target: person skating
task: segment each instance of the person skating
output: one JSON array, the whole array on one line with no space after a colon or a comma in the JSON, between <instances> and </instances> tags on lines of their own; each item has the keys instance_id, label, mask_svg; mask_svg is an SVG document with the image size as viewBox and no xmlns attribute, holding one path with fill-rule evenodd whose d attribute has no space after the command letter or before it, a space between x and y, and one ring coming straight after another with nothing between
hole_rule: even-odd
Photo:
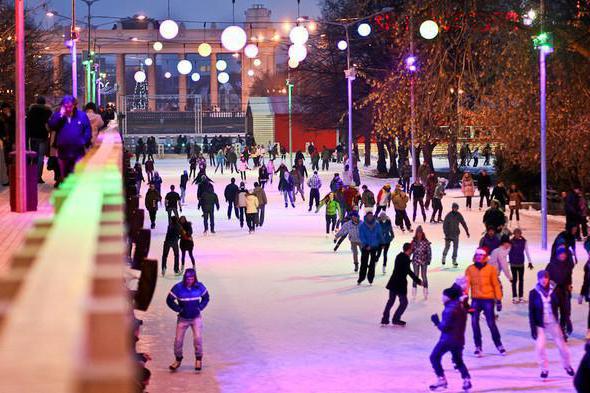
<instances>
[{"instance_id":1,"label":"person skating","mask_svg":"<svg viewBox=\"0 0 590 393\"><path fill-rule=\"evenodd\" d=\"M408 160L405 160L405 161L401 168L400 173L400 182L404 192L408 194L410 187L410 181L412 174L412 168Z\"/></svg>"},{"instance_id":2,"label":"person skating","mask_svg":"<svg viewBox=\"0 0 590 393\"><path fill-rule=\"evenodd\" d=\"M232 177L229 184L226 187L224 191L224 197L228 205L227 216L229 221L231 218L232 210L233 210L236 218L239 218L238 206L235 203L235 199L238 192L239 188L235 183L236 179Z\"/></svg>"},{"instance_id":3,"label":"person skating","mask_svg":"<svg viewBox=\"0 0 590 393\"><path fill-rule=\"evenodd\" d=\"M381 246L377 258L377 262L381 256L383 256L382 271L383 274L386 274L386 270L388 254L389 249L392 242L394 238L394 233L392 223L386 212L382 211L378 217L378 222L381 227L383 237Z\"/></svg>"},{"instance_id":4,"label":"person skating","mask_svg":"<svg viewBox=\"0 0 590 393\"><path fill-rule=\"evenodd\" d=\"M495 228L491 227L488 227L484 236L480 240L479 244L479 248L484 248L488 254L490 253L500 245L500 236L496 232Z\"/></svg>"},{"instance_id":5,"label":"person skating","mask_svg":"<svg viewBox=\"0 0 590 393\"><path fill-rule=\"evenodd\" d=\"M445 266L446 258L452 241L453 244L452 261L454 268L458 267L457 259L460 231L460 226L462 226L468 238L470 237L469 231L466 223L462 215L459 211L459 206L457 203L453 203L451 212L446 215L443 224L443 230L445 241L445 246L443 250L441 263Z\"/></svg>"},{"instance_id":6,"label":"person skating","mask_svg":"<svg viewBox=\"0 0 590 393\"><path fill-rule=\"evenodd\" d=\"M521 224L519 223L520 217L519 212L522 206L522 202L524 201L524 196L517 187L516 184L512 184L508 192L509 200L508 204L510 212L509 219L509 225L513 224L512 223L514 213L516 217L517 227Z\"/></svg>"},{"instance_id":7,"label":"person skating","mask_svg":"<svg viewBox=\"0 0 590 393\"><path fill-rule=\"evenodd\" d=\"M182 212L182 206L180 203L181 199L179 194L175 190L175 186L171 184L170 188L170 192L167 193L165 197L165 207L167 211L169 220L173 211L175 216L178 219L179 216L178 211Z\"/></svg>"},{"instance_id":8,"label":"person skating","mask_svg":"<svg viewBox=\"0 0 590 393\"><path fill-rule=\"evenodd\" d=\"M193 333L193 343L195 351L195 370L202 370L203 345L202 326L202 313L207 306L210 300L210 294L204 285L198 281L196 273L194 269L187 269L184 273L183 280L173 286L166 300L168 307L178 314L177 318L176 333L174 343L174 353L175 359L169 367L170 371L176 371L180 366L183 359L183 346L186 330L190 327Z\"/></svg>"},{"instance_id":9,"label":"person skating","mask_svg":"<svg viewBox=\"0 0 590 393\"><path fill-rule=\"evenodd\" d=\"M186 254L188 253L189 257L190 257L193 268L195 268L195 259L193 254L194 246L194 242L192 237L193 233L192 223L187 220L185 216L181 216L179 220L180 228L180 239L179 246L181 253L181 267L180 271L184 272Z\"/></svg>"},{"instance_id":10,"label":"person skating","mask_svg":"<svg viewBox=\"0 0 590 393\"><path fill-rule=\"evenodd\" d=\"M275 160L271 159L266 163L267 170L269 177L270 184L273 184L273 179L275 171L274 162L274 161Z\"/></svg>"},{"instance_id":11,"label":"person skating","mask_svg":"<svg viewBox=\"0 0 590 393\"><path fill-rule=\"evenodd\" d=\"M500 209L504 212L505 208L508 203L509 197L508 193L504 185L503 181L498 181L497 185L493 188L491 196L492 201L493 200L498 200Z\"/></svg>"},{"instance_id":12,"label":"person skating","mask_svg":"<svg viewBox=\"0 0 590 393\"><path fill-rule=\"evenodd\" d=\"M198 200L198 204L197 208L200 208L202 211L204 231L205 235L208 231L210 226L211 233L214 234L215 232L215 208L220 209L219 199L217 195L214 191L212 187L208 187L203 193ZM227 211L231 213L231 208Z\"/></svg>"},{"instance_id":13,"label":"person skating","mask_svg":"<svg viewBox=\"0 0 590 393\"><path fill-rule=\"evenodd\" d=\"M489 254L488 264L495 267L498 275L498 279L500 279L500 274L503 273L510 282L514 281L509 267L508 256L512 246L510 238L506 235L502 235L500 239L500 245Z\"/></svg>"},{"instance_id":14,"label":"person skating","mask_svg":"<svg viewBox=\"0 0 590 393\"><path fill-rule=\"evenodd\" d=\"M493 341L500 354L505 355L506 351L501 340L501 336L496 323L494 311L495 306L499 312L502 308L502 291L496 268L487 263L488 255L485 249L479 248L475 253L473 261L475 262L467 268L465 274L470 292L472 301L471 306L473 310L471 321L475 346L474 354L478 357L482 357L482 338L480 326L480 314L483 312L492 336Z\"/></svg>"},{"instance_id":15,"label":"person skating","mask_svg":"<svg viewBox=\"0 0 590 393\"><path fill-rule=\"evenodd\" d=\"M513 233L513 237L511 239L511 247L508 256L511 272L513 278L512 283L512 291L513 303L521 303L525 302L523 295L524 288L525 254L528 261L528 267L531 271L533 268L531 257L528 248L527 240L522 235L522 231L520 228L516 228ZM518 293L517 290L517 285L518 287Z\"/></svg>"},{"instance_id":16,"label":"person skating","mask_svg":"<svg viewBox=\"0 0 590 393\"><path fill-rule=\"evenodd\" d=\"M362 224L360 224L359 231L359 237L361 244L361 263L359 271L359 277L356 284L359 285L367 278L368 282L372 284L375 274L375 267L377 260L379 251L383 242L383 236L381 228L372 212L366 214Z\"/></svg>"},{"instance_id":17,"label":"person skating","mask_svg":"<svg viewBox=\"0 0 590 393\"><path fill-rule=\"evenodd\" d=\"M539 376L543 379L547 379L549 373L546 343L547 343L547 335L551 336L560 353L562 365L569 376L574 376L574 371L571 365L570 358L570 354L559 325L557 321L557 312L559 303L559 299L555 290L555 286L550 280L550 275L546 270L542 270L537 273L538 282L535 288L529 292L529 319L532 337L536 342L536 348L538 363L541 371Z\"/></svg>"},{"instance_id":18,"label":"person skating","mask_svg":"<svg viewBox=\"0 0 590 393\"><path fill-rule=\"evenodd\" d=\"M180 228L178 216L173 216L169 218L167 230L163 246L163 253L161 262L162 276L166 276L165 275L167 268L167 259L170 249L172 249L174 256L174 270L175 274L179 274L179 250Z\"/></svg>"},{"instance_id":19,"label":"person skating","mask_svg":"<svg viewBox=\"0 0 590 393\"><path fill-rule=\"evenodd\" d=\"M240 227L243 228L245 217L246 219L246 205L247 207L246 199L248 192L243 181L242 183L241 181L239 189L235 197L234 203L238 210L239 214Z\"/></svg>"},{"instance_id":20,"label":"person skating","mask_svg":"<svg viewBox=\"0 0 590 393\"><path fill-rule=\"evenodd\" d=\"M375 215L380 215L378 214L382 211L386 211L387 207L391 206L391 200L392 196L391 191L391 187L389 184L385 184L382 188L378 193L377 198L377 206L376 210Z\"/></svg>"},{"instance_id":21,"label":"person skating","mask_svg":"<svg viewBox=\"0 0 590 393\"><path fill-rule=\"evenodd\" d=\"M436 187L432 196L432 205L433 209L430 221L432 223L439 222L437 223L443 222L442 217L443 208L442 201L445 194L446 196L445 189L445 182L441 179L438 183ZM436 221L435 218L438 212L438 218Z\"/></svg>"},{"instance_id":22,"label":"person skating","mask_svg":"<svg viewBox=\"0 0 590 393\"><path fill-rule=\"evenodd\" d=\"M216 153L215 158L215 169L214 173L217 173L218 168L220 171L222 175L225 164L225 156L222 149L221 149Z\"/></svg>"},{"instance_id":23,"label":"person skating","mask_svg":"<svg viewBox=\"0 0 590 393\"><path fill-rule=\"evenodd\" d=\"M140 162L139 161L140 156L142 156L142 164L145 162L146 158L146 147L145 143L141 137L137 140L137 141L135 145L135 151L136 163Z\"/></svg>"},{"instance_id":24,"label":"person skating","mask_svg":"<svg viewBox=\"0 0 590 393\"><path fill-rule=\"evenodd\" d=\"M506 218L504 212L500 208L500 203L496 200L492 200L491 207L486 210L483 217L483 222L486 228L493 227L497 233L501 233L506 223Z\"/></svg>"},{"instance_id":25,"label":"person skating","mask_svg":"<svg viewBox=\"0 0 590 393\"><path fill-rule=\"evenodd\" d=\"M295 186L293 177L286 169L280 177L278 188L283 194L285 206L285 208L288 208L288 203L290 202L292 207L295 208L294 199L294 192ZM281 167L277 170L280 171Z\"/></svg>"},{"instance_id":26,"label":"person skating","mask_svg":"<svg viewBox=\"0 0 590 393\"><path fill-rule=\"evenodd\" d=\"M143 175L142 167L140 163L136 163L134 167L135 176L136 188L138 196L142 195L141 194L141 186L142 182L145 182L145 179Z\"/></svg>"},{"instance_id":27,"label":"person skating","mask_svg":"<svg viewBox=\"0 0 590 393\"><path fill-rule=\"evenodd\" d=\"M184 170L180 178L180 182L179 186L181 191L180 196L180 201L181 205L185 205L185 201L187 185L189 178L188 174L186 170Z\"/></svg>"},{"instance_id":28,"label":"person skating","mask_svg":"<svg viewBox=\"0 0 590 393\"><path fill-rule=\"evenodd\" d=\"M554 255L555 256L557 248L560 246L563 246L567 248L569 252L568 255L568 261L572 264L577 264L576 243L576 239L578 235L578 226L574 223L566 223L565 230L559 233L554 240L551 250L552 259Z\"/></svg>"},{"instance_id":29,"label":"person skating","mask_svg":"<svg viewBox=\"0 0 590 393\"><path fill-rule=\"evenodd\" d=\"M420 178L417 178L410 188L409 195L413 202L413 222L416 222L417 208L419 204L423 218L423 222L426 223L426 216L424 204L424 199L426 192L425 188L421 182Z\"/></svg>"},{"instance_id":30,"label":"person skating","mask_svg":"<svg viewBox=\"0 0 590 393\"><path fill-rule=\"evenodd\" d=\"M301 183L303 179L300 172L299 172L295 166L293 166L291 171L290 174L293 181L294 188L293 191L293 199L296 200L296 197L298 193L299 193L303 201L305 201L305 199L302 188Z\"/></svg>"},{"instance_id":31,"label":"person skating","mask_svg":"<svg viewBox=\"0 0 590 393\"><path fill-rule=\"evenodd\" d=\"M399 298L399 304L393 316L391 323L395 325L404 326L407 324L401 318L406 309L408 304L407 293L407 276L409 275L413 281L419 285L422 285L421 280L412 272L410 256L412 252L412 245L404 242L402 250L397 256L395 260L394 269L386 287L389 291L389 297L385 307L381 321L381 324L385 325L389 324L389 318L391 310L395 302L396 298Z\"/></svg>"},{"instance_id":32,"label":"person skating","mask_svg":"<svg viewBox=\"0 0 590 393\"><path fill-rule=\"evenodd\" d=\"M359 267L358 254L359 249L362 247L359 235L360 219L358 213L354 212L350 214L350 220L346 221L341 227L339 231L336 233L334 241L335 242L348 236L350 243L353 257L354 271L357 272ZM336 246L333 250L336 251Z\"/></svg>"},{"instance_id":33,"label":"person skating","mask_svg":"<svg viewBox=\"0 0 590 393\"><path fill-rule=\"evenodd\" d=\"M565 340L572 333L573 329L571 319L571 299L572 277L574 265L570 258L568 249L561 244L556 250L554 255L551 259L545 270L549 273L550 279L554 282L555 286L554 291L558 300L557 309L559 316L558 320L562 330Z\"/></svg>"},{"instance_id":34,"label":"person skating","mask_svg":"<svg viewBox=\"0 0 590 393\"><path fill-rule=\"evenodd\" d=\"M588 255L588 259L584 266L584 275L583 282L578 299L578 303L582 304L584 300L590 303L590 237L587 237L584 243L584 247ZM587 327L586 340L590 340L590 309L589 311L587 321Z\"/></svg>"},{"instance_id":35,"label":"person skating","mask_svg":"<svg viewBox=\"0 0 590 393\"><path fill-rule=\"evenodd\" d=\"M406 209L409 198L407 193L403 191L401 184L397 184L395 189L392 195L391 199L394 206L395 214L395 223L404 233L406 228L409 231L413 231L412 230L409 218L406 212Z\"/></svg>"},{"instance_id":36,"label":"person skating","mask_svg":"<svg viewBox=\"0 0 590 393\"><path fill-rule=\"evenodd\" d=\"M304 164L303 163L303 159L298 159L296 162L295 169L297 170L299 177L298 190L301 195L303 200L305 201L305 195L304 191L305 181L306 178L309 178L307 170Z\"/></svg>"},{"instance_id":37,"label":"person skating","mask_svg":"<svg viewBox=\"0 0 590 393\"><path fill-rule=\"evenodd\" d=\"M489 188L491 185L491 179L486 170L482 170L479 175L477 179L478 180L477 185L480 197L479 206L479 210L482 210L484 198L486 201L486 206L489 207L490 205L490 193Z\"/></svg>"},{"instance_id":38,"label":"person skating","mask_svg":"<svg viewBox=\"0 0 590 393\"><path fill-rule=\"evenodd\" d=\"M154 161L148 158L148 159L145 163L145 170L147 178L147 182L149 183L152 182L154 175L155 166L154 165Z\"/></svg>"},{"instance_id":39,"label":"person skating","mask_svg":"<svg viewBox=\"0 0 590 393\"><path fill-rule=\"evenodd\" d=\"M431 202L433 198L436 188L439 182L438 178L435 172L429 172L426 179L425 183L424 183L426 191L425 208L428 210Z\"/></svg>"},{"instance_id":40,"label":"person skating","mask_svg":"<svg viewBox=\"0 0 590 393\"><path fill-rule=\"evenodd\" d=\"M335 173L330 183L330 188L331 192L337 192L342 189L344 185L343 182L338 173Z\"/></svg>"},{"instance_id":41,"label":"person skating","mask_svg":"<svg viewBox=\"0 0 590 393\"><path fill-rule=\"evenodd\" d=\"M189 162L189 178L193 179L196 177L197 163L197 156L194 154L190 157Z\"/></svg>"},{"instance_id":42,"label":"person skating","mask_svg":"<svg viewBox=\"0 0 590 393\"><path fill-rule=\"evenodd\" d=\"M163 181L161 177L158 172L159 171L155 171L151 183L154 184L155 188L160 196L162 195L161 190L161 186Z\"/></svg>"},{"instance_id":43,"label":"person skating","mask_svg":"<svg viewBox=\"0 0 590 393\"><path fill-rule=\"evenodd\" d=\"M259 184L255 182L254 184L254 188L252 192L258 199L258 211L256 221L256 226L262 227L264 223L265 217L265 208L268 201L265 190Z\"/></svg>"},{"instance_id":44,"label":"person skating","mask_svg":"<svg viewBox=\"0 0 590 393\"><path fill-rule=\"evenodd\" d=\"M259 170L259 174L258 178L260 186L264 189L267 182L269 179L269 173L267 168L264 164L260 166Z\"/></svg>"},{"instance_id":45,"label":"person skating","mask_svg":"<svg viewBox=\"0 0 590 393\"><path fill-rule=\"evenodd\" d=\"M315 212L318 213L320 208L325 205L326 207L325 211L326 231L326 236L328 236L330 232L334 231L339 217L342 217L342 209L341 205L335 198L335 193L331 192L324 198L323 198Z\"/></svg>"},{"instance_id":46,"label":"person skating","mask_svg":"<svg viewBox=\"0 0 590 393\"><path fill-rule=\"evenodd\" d=\"M320 194L320 190L322 183L317 171L316 169L313 174L308 180L307 184L310 189L309 200L309 207L308 211L311 211L315 201L315 208L318 209L319 207Z\"/></svg>"},{"instance_id":47,"label":"person skating","mask_svg":"<svg viewBox=\"0 0 590 393\"><path fill-rule=\"evenodd\" d=\"M462 192L466 199L466 209L471 211L472 205L472 199L474 195L475 189L473 178L469 172L465 172L462 178L461 184L461 188Z\"/></svg>"},{"instance_id":48,"label":"person skating","mask_svg":"<svg viewBox=\"0 0 590 393\"><path fill-rule=\"evenodd\" d=\"M443 291L443 299L444 309L442 315L442 321L436 313L430 317L435 326L441 331L441 335L430 356L430 361L437 377L437 381L429 387L431 391L437 391L447 389L448 385L441 362L442 358L447 352L451 352L452 360L455 366L459 371L463 380L463 390L468 391L472 386L470 374L463 360L463 351L465 344L465 334L467 322L467 316L468 312L464 304L461 300L461 291L454 286Z\"/></svg>"},{"instance_id":49,"label":"person skating","mask_svg":"<svg viewBox=\"0 0 590 393\"><path fill-rule=\"evenodd\" d=\"M250 234L256 231L255 230L257 219L259 205L258 198L255 194L247 192L245 200L246 206L245 205L246 221Z\"/></svg>"},{"instance_id":50,"label":"person skating","mask_svg":"<svg viewBox=\"0 0 590 393\"><path fill-rule=\"evenodd\" d=\"M161 196L156 189L154 184L151 182L145 196L145 205L147 212L148 210L151 225L151 229L154 229L156 225L156 217L159 204L161 200Z\"/></svg>"},{"instance_id":51,"label":"person skating","mask_svg":"<svg viewBox=\"0 0 590 393\"><path fill-rule=\"evenodd\" d=\"M322 164L322 170L328 171L329 169L329 163L332 155L332 151L330 150L325 146L323 146L323 149L321 154Z\"/></svg>"},{"instance_id":52,"label":"person skating","mask_svg":"<svg viewBox=\"0 0 590 393\"><path fill-rule=\"evenodd\" d=\"M241 180L244 181L246 180L246 171L251 169L248 167L247 158L243 156L242 156L238 164L238 171L240 174Z\"/></svg>"},{"instance_id":53,"label":"person skating","mask_svg":"<svg viewBox=\"0 0 590 393\"><path fill-rule=\"evenodd\" d=\"M359 209L364 207L365 213L369 212L374 210L374 207L376 203L375 196L373 192L369 189L367 185L363 185L362 188L363 191L361 195L361 200L360 204Z\"/></svg>"},{"instance_id":54,"label":"person skating","mask_svg":"<svg viewBox=\"0 0 590 393\"><path fill-rule=\"evenodd\" d=\"M428 288L427 269L431 262L432 256L431 242L427 238L422 227L423 226L418 226L415 231L414 236L411 243L412 247L412 265L415 275L421 278L422 282L424 300L427 300L428 296ZM417 291L417 284L414 282L412 286L412 297L415 299Z\"/></svg>"}]
</instances>

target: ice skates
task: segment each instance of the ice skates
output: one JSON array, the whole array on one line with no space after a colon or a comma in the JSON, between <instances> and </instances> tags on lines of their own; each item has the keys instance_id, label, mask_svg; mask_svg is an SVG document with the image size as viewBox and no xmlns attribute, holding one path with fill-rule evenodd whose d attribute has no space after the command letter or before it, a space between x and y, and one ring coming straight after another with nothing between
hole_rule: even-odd
<instances>
[{"instance_id":1,"label":"ice skates","mask_svg":"<svg viewBox=\"0 0 590 393\"><path fill-rule=\"evenodd\" d=\"M445 389L447 389L448 385L446 378L444 376L442 377L438 377L437 381L433 384L429 386L429 389L432 391L441 391Z\"/></svg>"}]
</instances>

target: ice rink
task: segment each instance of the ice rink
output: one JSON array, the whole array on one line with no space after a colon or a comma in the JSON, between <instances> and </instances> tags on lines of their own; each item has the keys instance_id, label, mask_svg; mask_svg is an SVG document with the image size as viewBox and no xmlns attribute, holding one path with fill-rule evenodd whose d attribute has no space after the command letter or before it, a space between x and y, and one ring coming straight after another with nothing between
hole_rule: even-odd
<instances>
[{"instance_id":1,"label":"ice rink","mask_svg":"<svg viewBox=\"0 0 590 393\"><path fill-rule=\"evenodd\" d=\"M210 168L207 174L212 177L222 208L216 214L216 235L203 236L202 216L196 207L196 185L190 185L183 213L193 224L198 277L208 288L212 298L204 313L204 369L198 374L193 368L192 334L188 332L185 341L185 362L176 373L168 372L168 365L173 359L172 346L175 328L175 313L164 304L167 293L180 278L173 274L173 255L168 256L168 276L159 278L156 293L148 312L137 314L144 322L138 348L154 357L147 366L153 373L148 392L256 392L425 392L435 379L429 360L430 353L440 334L430 321L430 314L442 312L441 293L468 266L484 228L481 221L483 214L476 208L466 213L460 190L449 190L443 201L445 215L452 202L458 202L470 228L471 238L461 237L458 269L442 268L440 263L443 244L442 224L424 224L426 235L433 243L433 261L429 268L430 297L424 301L420 287L416 301L411 301L403 319L408 323L406 327L382 327L379 320L389 292L384 288L392 270L394 258L412 235L397 230L389 253L390 265L383 276L379 264L374 284L357 286L348 239L333 253L333 236L325 237L324 210L317 214L307 211L308 204L298 199L295 209L284 207L282 196L277 190L278 181L267 185L268 204L264 226L252 234L235 219L228 221L223 192L231 174L213 174ZM572 378L566 375L554 345L549 345L550 373L547 381L541 382L528 322L528 306L511 304L510 284L503 276L504 304L498 323L508 355L501 357L493 344L487 327L482 319L484 358L475 358L470 323L467 329L465 361L472 375L473 392L573 392ZM536 272L548 263L548 253L539 249L540 223L538 213L522 213L521 225L534 261L535 270L525 272L525 296L536 282ZM574 333L569 342L573 365L576 369L583 353L588 304L579 305L572 300ZM189 167L183 158L156 160L156 169L164 179L162 194L167 192L170 184L178 185L181 172ZM158 212L157 228L152 232L151 257L160 260L167 219L165 209ZM450 392L461 391L461 377L452 368L448 354L444 360ZM574 279L574 294L579 293L586 254L580 245ZM563 226L563 219L555 218L549 221L549 244ZM335 166L328 172L322 172L322 196L328 191L330 178L342 167ZM386 181L363 176L362 180L375 194ZM246 185L250 190L258 172L249 171ZM143 208L144 185L140 204ZM393 220L393 208L387 212Z\"/></svg>"}]
</instances>

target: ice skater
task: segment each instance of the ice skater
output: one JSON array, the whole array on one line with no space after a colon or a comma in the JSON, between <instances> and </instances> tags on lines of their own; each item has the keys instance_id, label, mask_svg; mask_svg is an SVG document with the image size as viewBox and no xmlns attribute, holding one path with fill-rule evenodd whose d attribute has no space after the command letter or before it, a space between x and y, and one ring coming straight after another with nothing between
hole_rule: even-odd
<instances>
[{"instance_id":1,"label":"ice skater","mask_svg":"<svg viewBox=\"0 0 590 393\"><path fill-rule=\"evenodd\" d=\"M578 299L578 303L582 304L584 300L590 303L590 237L587 237L584 243L584 247L587 252L589 257L583 269L584 273L584 277L583 282ZM590 341L590 310L588 314L587 324L587 328L586 339Z\"/></svg>"},{"instance_id":2,"label":"ice skater","mask_svg":"<svg viewBox=\"0 0 590 393\"><path fill-rule=\"evenodd\" d=\"M343 224L340 229L336 234L334 241L336 242L344 239L348 236L350 242L353 259L354 271L357 272L359 267L358 255L361 244L359 234L359 229L361 222L359 216L357 212L353 212L349 214L350 219ZM333 250L336 251L337 247Z\"/></svg>"},{"instance_id":3,"label":"ice skater","mask_svg":"<svg viewBox=\"0 0 590 393\"><path fill-rule=\"evenodd\" d=\"M210 296L206 288L202 283L198 281L196 273L194 269L189 268L184 273L183 280L173 286L167 297L166 302L169 307L178 314L175 338L174 343L174 350L175 360L170 364L169 369L174 372L179 368L183 359L183 346L186 330L190 327L193 332L193 343L195 351L195 370L200 371L202 368L203 346L202 341L202 318L201 314L208 304L210 300Z\"/></svg>"},{"instance_id":4,"label":"ice skater","mask_svg":"<svg viewBox=\"0 0 590 393\"><path fill-rule=\"evenodd\" d=\"M390 219L387 215L385 211L379 213L378 222L381 227L383 238L380 250L379 251L378 259L383 255L382 272L384 274L386 274L386 270L388 253L391 243L394 238L394 233L392 224Z\"/></svg>"},{"instance_id":5,"label":"ice skater","mask_svg":"<svg viewBox=\"0 0 590 393\"><path fill-rule=\"evenodd\" d=\"M412 245L412 265L414 273L422 279L424 301L428 299L428 284L427 273L428 265L430 265L432 256L431 242L427 238L421 225L415 229L415 233L411 243ZM417 291L417 285L414 281L412 288L412 296L415 300Z\"/></svg>"},{"instance_id":6,"label":"ice skater","mask_svg":"<svg viewBox=\"0 0 590 393\"><path fill-rule=\"evenodd\" d=\"M377 260L379 250L383 241L382 237L381 227L377 222L372 212L368 212L365 216L363 223L359 226L359 238L362 246L361 251L361 264L359 272L359 277L356 284L359 285L367 278L369 284L372 284L375 274L375 267Z\"/></svg>"}]
</instances>

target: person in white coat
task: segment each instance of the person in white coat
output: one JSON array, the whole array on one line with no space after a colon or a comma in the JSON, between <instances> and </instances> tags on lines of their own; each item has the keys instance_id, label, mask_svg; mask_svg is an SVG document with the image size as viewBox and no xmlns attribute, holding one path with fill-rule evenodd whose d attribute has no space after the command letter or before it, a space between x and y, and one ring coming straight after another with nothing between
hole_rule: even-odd
<instances>
[{"instance_id":1,"label":"person in white coat","mask_svg":"<svg viewBox=\"0 0 590 393\"><path fill-rule=\"evenodd\" d=\"M511 242L509 236L503 235L500 241L500 246L493 250L490 256L488 263L496 268L499 277L502 272L511 283L513 279L508 261L508 256L510 252L511 246Z\"/></svg>"}]
</instances>

